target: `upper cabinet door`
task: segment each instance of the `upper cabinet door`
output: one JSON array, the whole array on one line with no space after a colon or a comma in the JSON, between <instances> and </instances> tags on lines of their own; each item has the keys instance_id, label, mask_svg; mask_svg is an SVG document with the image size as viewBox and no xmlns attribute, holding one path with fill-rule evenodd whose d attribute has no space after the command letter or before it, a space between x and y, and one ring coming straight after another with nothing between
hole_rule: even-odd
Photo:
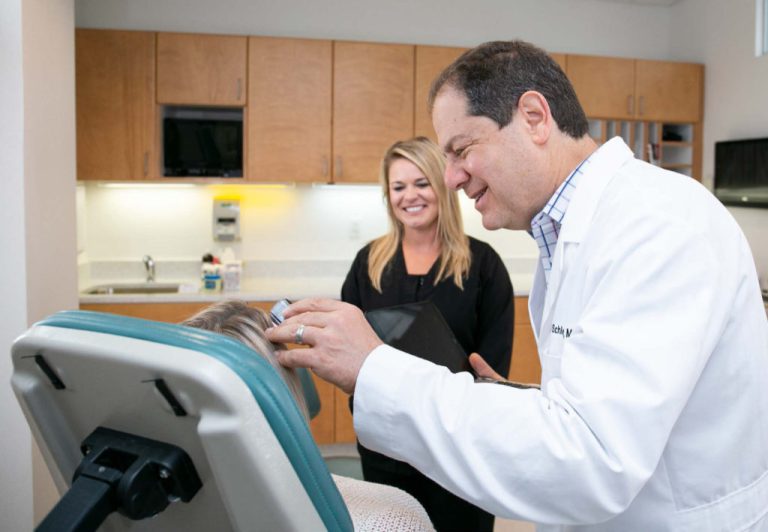
<instances>
[{"instance_id":1,"label":"upper cabinet door","mask_svg":"<svg viewBox=\"0 0 768 532\"><path fill-rule=\"evenodd\" d=\"M550 53L549 55L556 61L563 71L564 72L566 72L567 66L567 55L562 53Z\"/></svg>"},{"instance_id":2,"label":"upper cabinet door","mask_svg":"<svg viewBox=\"0 0 768 532\"><path fill-rule=\"evenodd\" d=\"M467 49L465 48L426 46L416 46L415 112L415 135L428 137L434 141L438 141L433 127L430 112L427 101L431 86L436 77Z\"/></svg>"},{"instance_id":3,"label":"upper cabinet door","mask_svg":"<svg viewBox=\"0 0 768 532\"><path fill-rule=\"evenodd\" d=\"M158 171L156 141L155 68L155 34L146 32L76 29L76 66L77 178L81 180L131 180L157 177Z\"/></svg>"},{"instance_id":4,"label":"upper cabinet door","mask_svg":"<svg viewBox=\"0 0 768 532\"><path fill-rule=\"evenodd\" d=\"M261 181L300 181L330 182L331 132L332 41L254 37L249 40L249 91L247 111L247 179Z\"/></svg>"},{"instance_id":5,"label":"upper cabinet door","mask_svg":"<svg viewBox=\"0 0 768 532\"><path fill-rule=\"evenodd\" d=\"M242 106L246 104L246 77L247 37L195 34L159 33L157 40L157 102L161 104L187 105Z\"/></svg>"},{"instance_id":6,"label":"upper cabinet door","mask_svg":"<svg viewBox=\"0 0 768 532\"><path fill-rule=\"evenodd\" d=\"M635 117L634 84L634 59L573 55L568 55L566 72L573 85L580 102L587 116L593 118L631 119Z\"/></svg>"},{"instance_id":7,"label":"upper cabinet door","mask_svg":"<svg viewBox=\"0 0 768 532\"><path fill-rule=\"evenodd\" d=\"M702 109L703 66L699 64L641 60L635 60L635 90L637 110L637 117L642 120L655 120L669 122L697 122L701 120Z\"/></svg>"},{"instance_id":8,"label":"upper cabinet door","mask_svg":"<svg viewBox=\"0 0 768 532\"><path fill-rule=\"evenodd\" d=\"M400 45L342 42L334 42L333 148L334 152L333 181L377 182L380 162L385 151L393 142L411 137L414 130L414 45Z\"/></svg>"}]
</instances>

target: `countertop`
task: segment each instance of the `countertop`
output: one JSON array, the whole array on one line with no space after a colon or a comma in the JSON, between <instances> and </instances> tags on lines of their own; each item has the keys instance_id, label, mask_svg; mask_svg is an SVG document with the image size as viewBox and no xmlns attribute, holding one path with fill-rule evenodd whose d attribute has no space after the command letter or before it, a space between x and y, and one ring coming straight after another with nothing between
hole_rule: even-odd
<instances>
[{"instance_id":1,"label":"countertop","mask_svg":"<svg viewBox=\"0 0 768 532\"><path fill-rule=\"evenodd\" d=\"M249 260L243 261L240 286L240 290L212 292L202 290L200 278L200 262L193 260L156 260L155 279L156 283L178 283L183 285L179 293L151 294L114 294L90 295L83 292L94 286L115 283L145 283L146 272L141 261L112 259L85 261L79 264L80 304L215 302L224 299L241 299L247 301L274 301L284 298L295 300L311 297L339 298L342 285L351 265L351 259L315 259ZM516 296L527 296L530 290L537 258L527 257L511 257L502 259L509 274Z\"/></svg>"},{"instance_id":2,"label":"countertop","mask_svg":"<svg viewBox=\"0 0 768 532\"><path fill-rule=\"evenodd\" d=\"M168 303L213 302L225 299L239 299L247 301L273 301L283 298L294 300L310 297L321 297L338 299L344 278L337 275L330 276L298 276L282 277L274 276L243 279L240 291L220 291L216 292L202 291L199 287L199 281L187 279L157 279L157 283L182 283L184 287L181 292L168 294L131 294L109 295L90 295L81 293L79 300L81 304L149 303ZM528 296L532 279L532 275L512 274L511 278L516 296ZM119 278L89 283L83 290L95 285L113 282L143 282L143 279Z\"/></svg>"}]
</instances>

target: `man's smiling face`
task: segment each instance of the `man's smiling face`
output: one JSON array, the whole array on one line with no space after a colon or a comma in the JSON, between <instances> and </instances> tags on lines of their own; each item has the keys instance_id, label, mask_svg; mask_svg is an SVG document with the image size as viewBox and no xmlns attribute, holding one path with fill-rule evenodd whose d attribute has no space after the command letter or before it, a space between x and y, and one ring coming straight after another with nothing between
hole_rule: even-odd
<instances>
[{"instance_id":1,"label":"man's smiling face","mask_svg":"<svg viewBox=\"0 0 768 532\"><path fill-rule=\"evenodd\" d=\"M445 179L448 186L453 189L463 189L467 196L475 201L475 207L481 214L484 227L493 230L501 228L529 230L532 217L541 210L554 190L542 174L542 149L532 141L528 122L517 111L508 125L500 129L497 123L485 116L469 116L467 98L453 87L445 86L438 94L434 102L432 114L434 126L438 136L439 144L447 156Z\"/></svg>"}]
</instances>

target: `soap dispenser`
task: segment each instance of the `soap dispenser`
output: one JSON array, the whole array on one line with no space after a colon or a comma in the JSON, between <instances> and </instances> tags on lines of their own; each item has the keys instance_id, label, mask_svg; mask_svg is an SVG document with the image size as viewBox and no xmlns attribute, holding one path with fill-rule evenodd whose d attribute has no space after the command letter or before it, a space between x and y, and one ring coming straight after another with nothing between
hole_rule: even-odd
<instances>
[{"instance_id":1,"label":"soap dispenser","mask_svg":"<svg viewBox=\"0 0 768 532\"><path fill-rule=\"evenodd\" d=\"M213 209L213 237L215 241L226 242L236 241L240 239L240 202L236 199L215 199Z\"/></svg>"}]
</instances>

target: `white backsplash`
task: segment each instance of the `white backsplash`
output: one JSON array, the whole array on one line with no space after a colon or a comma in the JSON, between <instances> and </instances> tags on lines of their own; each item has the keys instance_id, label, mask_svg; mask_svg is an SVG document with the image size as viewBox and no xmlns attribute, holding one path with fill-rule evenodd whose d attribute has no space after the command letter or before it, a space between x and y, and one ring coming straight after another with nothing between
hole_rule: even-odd
<instances>
[{"instance_id":1,"label":"white backsplash","mask_svg":"<svg viewBox=\"0 0 768 532\"><path fill-rule=\"evenodd\" d=\"M158 278L162 279L166 273L186 276L206 252L218 254L230 246L237 257L244 260L246 275L260 275L272 271L301 274L320 273L328 269L345 273L359 248L387 230L387 216L378 185L335 186L183 185L124 185L116 187L93 184L82 185L78 186L78 244L82 287L84 278L105 279L121 270L138 279L143 277L142 256L149 254L156 260ZM537 249L531 238L523 231L486 231L470 201L460 193L466 233L492 244L511 270L533 271ZM241 241L225 246L212 239L212 200L218 197L238 197L241 205Z\"/></svg>"},{"instance_id":2,"label":"white backsplash","mask_svg":"<svg viewBox=\"0 0 768 532\"><path fill-rule=\"evenodd\" d=\"M175 185L131 185L118 188L93 184L80 185L77 191L79 287L121 280L139 281L146 278L141 258L148 253L156 260L157 280L190 282L198 279L201 256L208 251L218 255L225 247L212 239L212 207L214 197L239 197L241 202L241 240L229 246L244 263L243 278L344 278L357 251L366 243L387 231L387 218L379 187L375 185L333 186ZM482 226L480 217L464 194L459 193L466 233L490 243L501 256L513 280L533 274L538 251L532 239L523 231L487 231ZM762 282L768 285L768 261L765 225L768 210L730 208L750 242Z\"/></svg>"}]
</instances>

